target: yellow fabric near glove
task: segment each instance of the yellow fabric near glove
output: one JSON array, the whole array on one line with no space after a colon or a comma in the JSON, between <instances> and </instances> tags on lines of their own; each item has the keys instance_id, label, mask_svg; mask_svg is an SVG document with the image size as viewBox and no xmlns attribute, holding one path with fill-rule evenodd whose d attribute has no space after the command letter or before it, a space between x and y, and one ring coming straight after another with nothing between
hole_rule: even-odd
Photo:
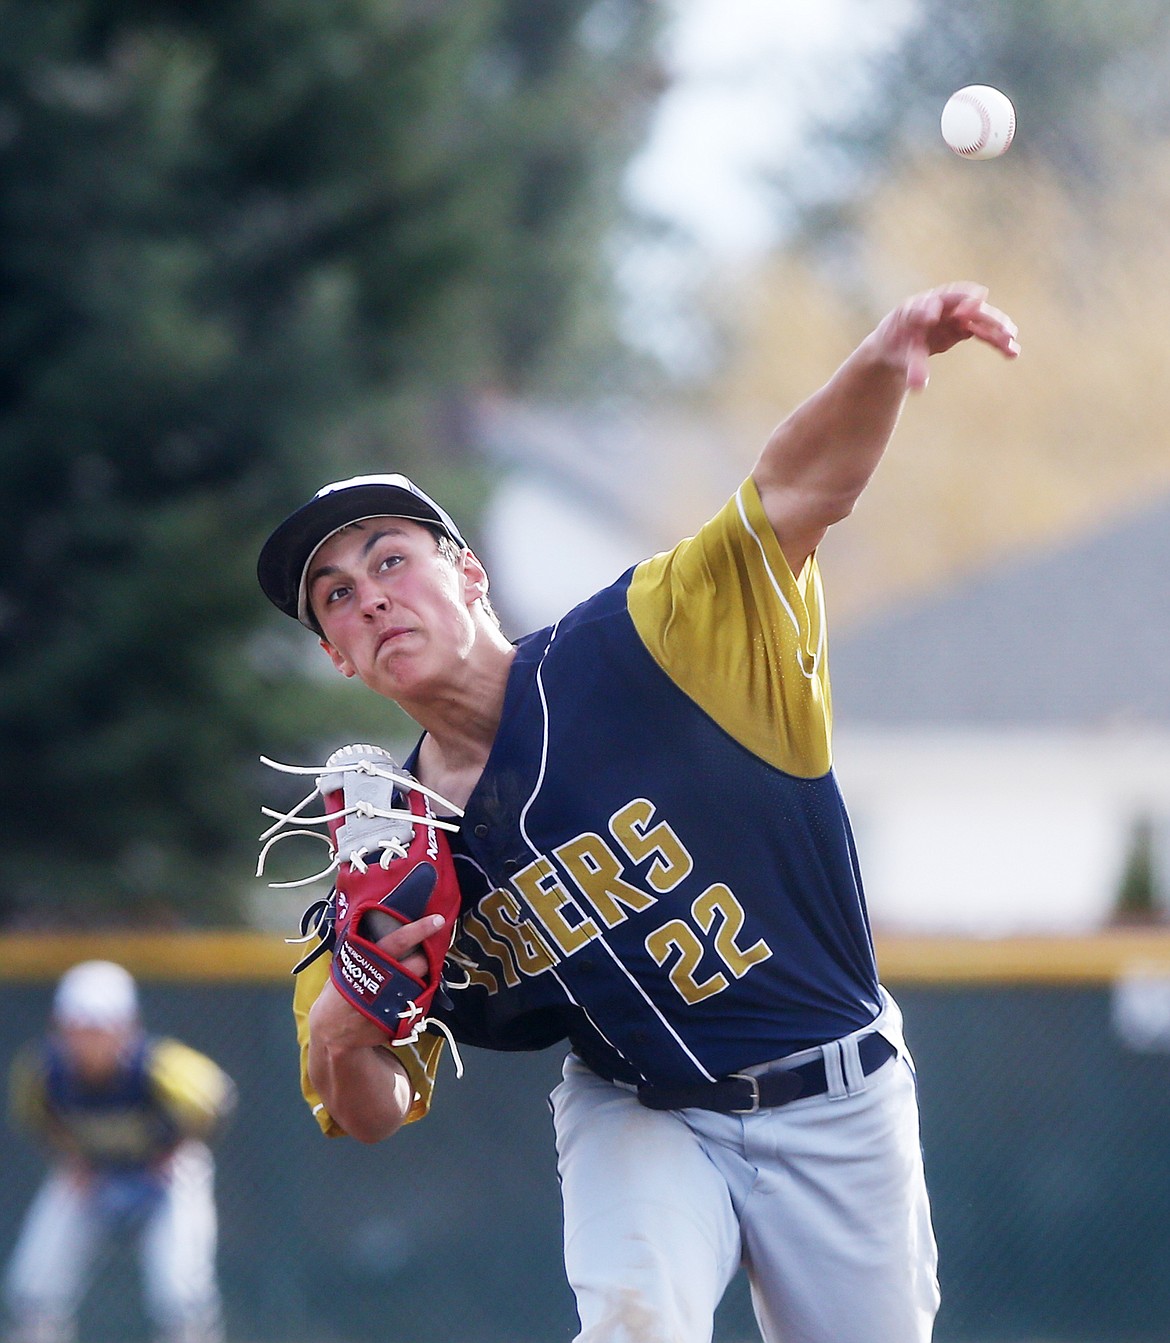
<instances>
[{"instance_id":1,"label":"yellow fabric near glove","mask_svg":"<svg viewBox=\"0 0 1170 1343\"><path fill-rule=\"evenodd\" d=\"M345 1131L331 1116L313 1085L308 1074L309 1011L330 975L331 956L326 952L295 976L293 1007L300 1058L300 1076L302 1093L323 1133L330 1137L346 1136ZM415 1097L404 1122L411 1123L423 1118L429 1112L435 1079L444 1041L443 1036L423 1033L414 1044L389 1047L406 1070Z\"/></svg>"}]
</instances>

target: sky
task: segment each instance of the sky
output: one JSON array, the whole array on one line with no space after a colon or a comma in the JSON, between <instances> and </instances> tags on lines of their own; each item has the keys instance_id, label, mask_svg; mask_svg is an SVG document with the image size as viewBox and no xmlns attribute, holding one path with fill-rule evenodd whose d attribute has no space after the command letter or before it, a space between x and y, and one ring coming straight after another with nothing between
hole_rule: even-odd
<instances>
[{"instance_id":1,"label":"sky","mask_svg":"<svg viewBox=\"0 0 1170 1343\"><path fill-rule=\"evenodd\" d=\"M628 303L625 336L681 375L702 370L703 331L688 324L687 300L705 265L748 263L776 242L780 223L761 176L795 148L808 115L828 115L858 87L846 76L852 61L895 33L914 0L660 0L671 12L663 53L671 85L661 102L645 149L633 160L626 182L630 201L638 210L667 219L689 236L689 244L631 251L618 266ZM528 630L549 623L645 555L645 538L624 530L566 484L521 471L508 476L488 505L484 526L491 540L491 568L519 623ZM559 564L547 564L549 553L562 557Z\"/></svg>"},{"instance_id":2,"label":"sky","mask_svg":"<svg viewBox=\"0 0 1170 1343\"><path fill-rule=\"evenodd\" d=\"M627 199L637 214L671 224L671 234L624 243L614 258L619 287L626 303L621 332L631 347L648 352L680 380L701 379L709 370L712 348L697 299L712 273L750 265L783 237L782 205L766 182L798 149L810 122L822 123L855 104L865 83L859 76L864 56L888 44L912 12L915 0L660 0L669 13L662 53L670 85L659 105L645 148L632 161L626 180Z\"/></svg>"},{"instance_id":3,"label":"sky","mask_svg":"<svg viewBox=\"0 0 1170 1343\"><path fill-rule=\"evenodd\" d=\"M776 238L776 216L758 179L763 168L781 163L796 146L809 114L830 115L845 92L853 87L839 72L856 57L888 41L908 15L913 0L665 0L672 14L664 50L673 85L662 100L649 142L633 164L628 179L629 196L636 205L665 215L691 232L702 250L721 258L739 259L760 253Z\"/></svg>"}]
</instances>

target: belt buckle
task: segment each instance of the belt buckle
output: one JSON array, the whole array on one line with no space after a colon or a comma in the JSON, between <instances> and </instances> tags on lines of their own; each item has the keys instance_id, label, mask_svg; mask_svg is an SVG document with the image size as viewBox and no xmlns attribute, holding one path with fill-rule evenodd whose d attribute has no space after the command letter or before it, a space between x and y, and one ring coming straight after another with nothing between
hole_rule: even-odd
<instances>
[{"instance_id":1,"label":"belt buckle","mask_svg":"<svg viewBox=\"0 0 1170 1343\"><path fill-rule=\"evenodd\" d=\"M754 1114L760 1110L760 1088L758 1078L752 1074L742 1073L730 1074L730 1080L743 1080L750 1084L751 1096L751 1104L746 1108L732 1108L729 1113L738 1115L745 1114Z\"/></svg>"}]
</instances>

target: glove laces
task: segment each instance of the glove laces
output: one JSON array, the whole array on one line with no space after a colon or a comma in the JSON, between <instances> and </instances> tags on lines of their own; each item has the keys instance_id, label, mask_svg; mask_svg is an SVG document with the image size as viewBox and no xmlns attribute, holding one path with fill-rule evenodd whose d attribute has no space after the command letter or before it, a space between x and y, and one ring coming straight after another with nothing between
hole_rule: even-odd
<instances>
[{"instance_id":1,"label":"glove laces","mask_svg":"<svg viewBox=\"0 0 1170 1343\"><path fill-rule=\"evenodd\" d=\"M272 889L293 889L320 881L346 862L362 873L368 869L367 855L378 852L380 864L385 870L396 857L405 857L414 826L422 825L457 833L459 824L433 816L417 817L409 809L393 807L393 790L416 791L460 818L464 811L398 768L390 755L379 747L363 745L343 748L330 756L324 767L290 765L261 756L261 763L284 773L317 777L314 788L286 813L262 806L261 813L275 822L258 837L262 845L255 876L262 877L267 856L276 843L295 836L322 840L332 848L335 841L328 830L307 829L340 820L349 822L337 830L337 849L327 867L299 879L267 883ZM301 814L317 797L340 790L347 801L340 809L311 816ZM369 797L357 796L350 804L346 778L357 776L384 781L368 788ZM347 836L355 841L347 852ZM369 756L382 757L380 764ZM385 799L391 806L377 805Z\"/></svg>"},{"instance_id":2,"label":"glove laces","mask_svg":"<svg viewBox=\"0 0 1170 1343\"><path fill-rule=\"evenodd\" d=\"M395 792L416 791L448 813L462 818L463 810L398 767L392 756L381 747L364 744L344 747L330 755L324 766L296 766L260 756L261 763L284 774L316 776L314 788L286 812L262 806L262 814L275 822L261 833L256 875L263 876L265 863L273 847L287 838L304 837L325 841L334 851L329 865L303 878L266 883L273 889L298 888L322 880L346 863L363 874L374 860L386 870L396 858L405 858L416 826L458 832L458 823L435 816L428 804L425 817L416 815L406 806L395 806ZM334 945L336 885L328 895L310 904L301 917L300 936L285 939L287 945L304 945L316 938L317 942L291 971L296 975ZM449 1027L439 1019L428 1016L411 1000L399 1017L410 1024L410 1033L394 1043L412 1045L426 1028L435 1027L449 1042L457 1078L464 1074L458 1046ZM304 813L315 799L340 792L343 806L307 817ZM444 973L442 988L465 988L471 981L463 965L463 983L448 983ZM341 821L334 834L329 825Z\"/></svg>"}]
</instances>

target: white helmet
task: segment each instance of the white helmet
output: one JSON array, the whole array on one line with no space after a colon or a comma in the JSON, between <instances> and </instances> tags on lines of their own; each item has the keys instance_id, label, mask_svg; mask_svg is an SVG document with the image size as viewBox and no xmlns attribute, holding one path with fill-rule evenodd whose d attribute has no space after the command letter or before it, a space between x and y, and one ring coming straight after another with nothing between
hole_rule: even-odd
<instances>
[{"instance_id":1,"label":"white helmet","mask_svg":"<svg viewBox=\"0 0 1170 1343\"><path fill-rule=\"evenodd\" d=\"M53 1017L58 1025L115 1028L132 1024L138 1016L137 992L134 978L121 966L109 961L91 960L74 966L64 973L56 988L53 1004Z\"/></svg>"}]
</instances>

